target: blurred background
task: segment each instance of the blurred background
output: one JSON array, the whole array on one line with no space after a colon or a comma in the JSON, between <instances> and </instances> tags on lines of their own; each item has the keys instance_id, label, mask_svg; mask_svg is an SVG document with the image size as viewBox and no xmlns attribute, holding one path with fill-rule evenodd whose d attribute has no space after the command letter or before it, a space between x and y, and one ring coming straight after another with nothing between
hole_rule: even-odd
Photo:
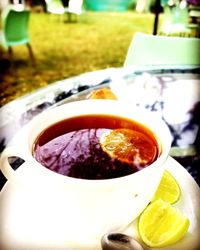
<instances>
[{"instance_id":1,"label":"blurred background","mask_svg":"<svg viewBox=\"0 0 200 250\"><path fill-rule=\"evenodd\" d=\"M60 80L87 72L106 68L123 66L129 45L135 32L143 32L148 34L196 37L199 37L199 0L99 0L1 0L0 5L1 20L0 27L0 107L16 98L31 92L54 82ZM7 18L10 8L19 11L28 10L29 14L27 29L29 48L23 44L13 44L11 52L3 39ZM19 26L18 19L11 24L11 33L19 34Z\"/></svg>"}]
</instances>

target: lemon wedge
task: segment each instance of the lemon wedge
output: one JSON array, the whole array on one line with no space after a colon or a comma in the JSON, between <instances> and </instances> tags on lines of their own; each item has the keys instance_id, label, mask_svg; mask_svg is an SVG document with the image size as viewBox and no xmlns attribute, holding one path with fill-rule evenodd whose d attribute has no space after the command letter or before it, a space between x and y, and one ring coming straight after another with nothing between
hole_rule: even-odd
<instances>
[{"instance_id":1,"label":"lemon wedge","mask_svg":"<svg viewBox=\"0 0 200 250\"><path fill-rule=\"evenodd\" d=\"M183 237L187 231L189 227L189 221L187 217L178 209L173 207L167 202L163 201L161 198L149 204L140 216L138 220L138 231L141 238L145 244L151 247L164 247L175 243Z\"/></svg>"},{"instance_id":2,"label":"lemon wedge","mask_svg":"<svg viewBox=\"0 0 200 250\"><path fill-rule=\"evenodd\" d=\"M181 195L181 190L178 183L174 177L166 170L165 170L162 177L161 181L157 190L152 200L153 201L160 198L165 201L171 203L169 204L173 204L178 201Z\"/></svg>"},{"instance_id":3,"label":"lemon wedge","mask_svg":"<svg viewBox=\"0 0 200 250\"><path fill-rule=\"evenodd\" d=\"M90 99L111 99L116 100L117 98L111 90L107 88L102 88L100 89L94 90L91 92Z\"/></svg>"}]
</instances>

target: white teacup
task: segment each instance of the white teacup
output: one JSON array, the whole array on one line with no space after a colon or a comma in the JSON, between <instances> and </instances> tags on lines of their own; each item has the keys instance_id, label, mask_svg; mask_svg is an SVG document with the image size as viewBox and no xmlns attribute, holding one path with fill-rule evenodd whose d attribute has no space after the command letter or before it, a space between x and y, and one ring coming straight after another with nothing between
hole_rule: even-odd
<instances>
[{"instance_id":1,"label":"white teacup","mask_svg":"<svg viewBox=\"0 0 200 250\"><path fill-rule=\"evenodd\" d=\"M86 100L66 104L44 112L33 119L33 120L14 141L12 146L6 148L2 154L0 163L1 169L7 179L26 189L33 197L41 208L50 210L54 210L54 214L59 214L60 222L58 232L62 234L66 225L70 225L70 229L67 233L66 237L70 240L74 240L78 241L84 238L88 238L99 237L106 233L126 226L138 216L151 200L160 182L164 168L164 163L167 159L171 144L171 135L167 126L162 120L147 111L132 107L119 101L103 100ZM160 154L156 160L149 166L135 173L125 176L111 179L93 180L74 178L56 173L42 166L33 156L32 152L34 143L39 134L45 129L59 121L72 117L90 114L108 115L117 116L127 118L138 122L144 125L152 131L160 147ZM13 170L8 161L9 156L18 156L26 161L16 170Z\"/></svg>"}]
</instances>

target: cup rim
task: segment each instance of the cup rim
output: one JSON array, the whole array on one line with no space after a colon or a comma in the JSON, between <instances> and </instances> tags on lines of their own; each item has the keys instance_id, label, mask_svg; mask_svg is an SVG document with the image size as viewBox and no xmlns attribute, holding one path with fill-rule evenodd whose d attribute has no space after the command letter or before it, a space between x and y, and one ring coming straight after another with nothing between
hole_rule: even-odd
<instances>
[{"instance_id":1,"label":"cup rim","mask_svg":"<svg viewBox=\"0 0 200 250\"><path fill-rule=\"evenodd\" d=\"M64 181L69 180L70 183L82 183L91 185L91 183L100 186L106 183L115 183L120 181L125 181L133 176L138 176L144 171L151 168L162 165L164 164L168 157L171 145L171 138L166 138L171 136L169 129L163 120L156 116L151 112L139 107L135 107L131 110L127 110L123 115L121 108L120 110L119 114L117 114L119 110L113 108L119 107L123 108L124 107L129 107L128 103L122 101L116 100L93 100L83 100L67 103L44 112L39 115L32 120L27 134L28 138L27 137L29 145L28 148L31 158L35 165L41 169L45 170L45 172L51 174L51 176L57 177L64 180ZM64 110L66 110L67 117L72 117L73 113L69 108L81 107L81 109L75 112L74 116L92 114L96 108L102 111L97 114L110 114L114 116L123 117L127 118L127 114L129 114L137 112L137 114L141 112L144 114L148 114L150 118L154 117L159 123L168 135L165 136L166 141L164 147L162 146L162 152L156 160L152 164L145 168L141 170L131 174L124 176L114 178L94 180L77 178L63 175L53 171L45 167L35 159L32 153L33 140L29 143L30 136L35 129L35 125L36 126L42 122L40 121L46 120L51 114L54 119L53 115ZM84 107L88 107L92 107L93 108L85 112ZM103 109L108 105L110 105L108 110ZM157 136L156 132L160 131L153 130L153 133ZM63 114L62 114L58 121L62 120ZM128 116L128 118L134 120L133 117ZM143 124L144 121L142 122L140 121L138 122ZM35 135L34 140L35 142L36 137ZM114 115L113 113L114 109L115 110ZM148 128L151 130L152 132L152 128ZM55 122L49 123L54 124ZM103 107L100 106L103 104ZM143 118L146 120L146 117ZM39 131L42 132L43 130ZM147 124L144 125L147 126Z\"/></svg>"}]
</instances>

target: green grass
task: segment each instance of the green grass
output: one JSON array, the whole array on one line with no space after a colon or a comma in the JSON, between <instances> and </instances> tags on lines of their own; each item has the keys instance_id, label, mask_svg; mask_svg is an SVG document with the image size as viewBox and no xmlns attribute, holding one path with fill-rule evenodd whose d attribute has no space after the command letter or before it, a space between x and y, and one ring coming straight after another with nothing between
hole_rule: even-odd
<instances>
[{"instance_id":1,"label":"green grass","mask_svg":"<svg viewBox=\"0 0 200 250\"><path fill-rule=\"evenodd\" d=\"M3 105L16 98L34 90L52 83L56 81L86 72L112 67L118 67L122 66L127 52L128 47L135 32L139 32L152 33L154 18L154 14L142 14L131 12L85 12L79 19L77 23L68 23L64 21L65 17L42 13L31 13L30 22L30 34L32 47L36 58L36 64L33 68L25 45L13 47L14 55L14 61L12 66L0 76L1 85L1 92L0 105ZM7 56L4 50L3 57Z\"/></svg>"}]
</instances>

